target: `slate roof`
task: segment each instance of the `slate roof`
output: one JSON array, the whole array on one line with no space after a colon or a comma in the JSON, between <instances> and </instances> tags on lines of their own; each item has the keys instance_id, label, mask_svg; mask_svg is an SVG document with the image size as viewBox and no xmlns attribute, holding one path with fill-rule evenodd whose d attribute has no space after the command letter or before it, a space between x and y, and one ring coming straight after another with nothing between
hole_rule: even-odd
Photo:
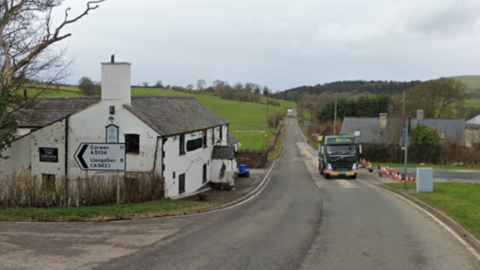
<instances>
[{"instance_id":1,"label":"slate roof","mask_svg":"<svg viewBox=\"0 0 480 270\"><path fill-rule=\"evenodd\" d=\"M232 146L214 146L214 148L212 154L212 159L216 159L233 160L235 159L235 148Z\"/></svg>"},{"instance_id":2,"label":"slate roof","mask_svg":"<svg viewBox=\"0 0 480 270\"><path fill-rule=\"evenodd\" d=\"M227 124L227 122L221 118L195 98L191 97L173 97L151 96L144 96L140 97L132 97L132 105L124 105L124 107L153 129L163 136L168 136L197 131ZM16 113L17 118L19 123L19 127L25 127L38 128L46 126L85 109L100 101L100 97L82 97L80 98L38 98L33 100L29 109L23 109Z\"/></svg>"},{"instance_id":3,"label":"slate roof","mask_svg":"<svg viewBox=\"0 0 480 270\"><path fill-rule=\"evenodd\" d=\"M360 143L389 143L388 136L380 134L380 122L379 118L367 117L363 118L355 117L345 117L342 126L341 130L341 134L354 134L355 131L361 131L360 137L356 138L356 141Z\"/></svg>"},{"instance_id":4,"label":"slate roof","mask_svg":"<svg viewBox=\"0 0 480 270\"><path fill-rule=\"evenodd\" d=\"M466 124L467 127L480 127L480 115L477 116L467 121Z\"/></svg>"},{"instance_id":5,"label":"slate roof","mask_svg":"<svg viewBox=\"0 0 480 270\"><path fill-rule=\"evenodd\" d=\"M157 132L163 136L169 136L201 130L227 124L229 124L195 98L191 97L177 97L146 96L142 97L132 97L132 105L124 105L124 107Z\"/></svg>"},{"instance_id":6,"label":"slate roof","mask_svg":"<svg viewBox=\"0 0 480 270\"><path fill-rule=\"evenodd\" d=\"M23 109L16 112L15 114L20 128L23 127L38 128L46 126L59 120L83 110L100 101L100 97L81 97L79 98L39 98L32 100L27 109Z\"/></svg>"},{"instance_id":7,"label":"slate roof","mask_svg":"<svg viewBox=\"0 0 480 270\"><path fill-rule=\"evenodd\" d=\"M239 140L237 139L232 135L230 134L232 133L228 133L227 142L228 145L231 146L235 145L235 144L239 143Z\"/></svg>"},{"instance_id":8,"label":"slate roof","mask_svg":"<svg viewBox=\"0 0 480 270\"><path fill-rule=\"evenodd\" d=\"M389 142L387 134L380 134L380 122L379 118L346 117L345 117L342 125L341 134L352 134L356 131L361 131L361 134L357 141L363 143L387 143ZM425 119L423 120L411 119L412 128L420 123L436 128L440 136L444 135L444 138L458 143L461 145L465 145L465 121L462 119ZM388 118L387 120L387 130L388 126Z\"/></svg>"}]
</instances>

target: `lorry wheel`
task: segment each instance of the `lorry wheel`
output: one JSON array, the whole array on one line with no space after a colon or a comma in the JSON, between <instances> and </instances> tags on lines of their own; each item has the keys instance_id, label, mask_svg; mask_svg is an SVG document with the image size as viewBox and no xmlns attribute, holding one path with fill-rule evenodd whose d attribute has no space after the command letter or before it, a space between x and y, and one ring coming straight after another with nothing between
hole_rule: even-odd
<instances>
[{"instance_id":1,"label":"lorry wheel","mask_svg":"<svg viewBox=\"0 0 480 270\"><path fill-rule=\"evenodd\" d=\"M324 174L324 176L326 179L330 179L330 174Z\"/></svg>"},{"instance_id":2,"label":"lorry wheel","mask_svg":"<svg viewBox=\"0 0 480 270\"><path fill-rule=\"evenodd\" d=\"M357 178L357 174L355 174L350 178L355 179Z\"/></svg>"}]
</instances>

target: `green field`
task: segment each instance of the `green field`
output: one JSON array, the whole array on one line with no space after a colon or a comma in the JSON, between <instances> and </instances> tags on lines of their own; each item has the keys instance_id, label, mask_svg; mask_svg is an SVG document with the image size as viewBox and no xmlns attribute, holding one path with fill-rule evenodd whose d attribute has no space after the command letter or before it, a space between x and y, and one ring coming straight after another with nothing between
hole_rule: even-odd
<instances>
[{"instance_id":1,"label":"green field","mask_svg":"<svg viewBox=\"0 0 480 270\"><path fill-rule=\"evenodd\" d=\"M467 90L471 91L473 90L480 89L480 75L468 75L464 76L459 76L449 77L449 78L458 80L465 84L467 88Z\"/></svg>"},{"instance_id":2,"label":"green field","mask_svg":"<svg viewBox=\"0 0 480 270\"><path fill-rule=\"evenodd\" d=\"M269 128L267 136L265 136L266 108L265 104L227 100L221 99L215 96L210 92L204 91L194 91L186 92L167 89L150 88L132 87L132 96L178 96L195 97L213 111L230 123L230 131L241 143L241 149L246 149L255 150L264 149L265 143L265 139L269 139L273 133L273 129ZM46 90L39 95L42 97L79 97L84 95L79 92L66 91ZM281 104L280 106L269 106L269 115L273 115L275 111L279 112L284 110L284 107L295 106L295 102L289 102L281 100L275 100ZM40 90L34 89L28 89L28 96L38 95ZM265 97L260 100L265 103Z\"/></svg>"},{"instance_id":3,"label":"green field","mask_svg":"<svg viewBox=\"0 0 480 270\"><path fill-rule=\"evenodd\" d=\"M439 183L434 183L434 193L413 193L412 196L421 200L448 215L473 234L480 240L480 184ZM403 184L389 184L389 186L396 188L403 188ZM415 188L415 184L409 184L409 188Z\"/></svg>"}]
</instances>

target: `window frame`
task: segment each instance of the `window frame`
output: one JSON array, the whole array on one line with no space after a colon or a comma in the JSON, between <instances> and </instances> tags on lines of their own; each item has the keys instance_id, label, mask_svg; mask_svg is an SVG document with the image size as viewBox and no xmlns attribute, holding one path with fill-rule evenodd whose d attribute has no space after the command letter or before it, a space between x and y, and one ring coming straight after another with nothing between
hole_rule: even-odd
<instances>
[{"instance_id":1,"label":"window frame","mask_svg":"<svg viewBox=\"0 0 480 270\"><path fill-rule=\"evenodd\" d=\"M128 134L124 134L125 144L125 150L126 154L135 155L139 155L140 153L140 142L141 144L140 138L140 134L130 133ZM135 141L132 137L137 135L138 141ZM133 148L131 146L137 146Z\"/></svg>"},{"instance_id":2,"label":"window frame","mask_svg":"<svg viewBox=\"0 0 480 270\"><path fill-rule=\"evenodd\" d=\"M179 134L179 153L180 157L181 155L185 155L186 153L185 138L185 134L181 134L180 136Z\"/></svg>"},{"instance_id":3,"label":"window frame","mask_svg":"<svg viewBox=\"0 0 480 270\"><path fill-rule=\"evenodd\" d=\"M185 173L178 175L178 189L179 195L182 194L184 194L186 191L186 177Z\"/></svg>"}]
</instances>

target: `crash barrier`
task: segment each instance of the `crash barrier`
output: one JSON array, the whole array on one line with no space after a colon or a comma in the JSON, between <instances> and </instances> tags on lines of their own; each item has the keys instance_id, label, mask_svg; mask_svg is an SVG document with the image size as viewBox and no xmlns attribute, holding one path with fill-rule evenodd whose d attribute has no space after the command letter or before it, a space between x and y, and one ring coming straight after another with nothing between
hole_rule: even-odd
<instances>
[{"instance_id":1,"label":"crash barrier","mask_svg":"<svg viewBox=\"0 0 480 270\"><path fill-rule=\"evenodd\" d=\"M379 166L379 176L382 177L387 177L392 179L400 183L402 183L403 182L405 178L405 174L397 171L394 169L387 166ZM409 183L415 183L416 181L417 180L413 177L406 175L406 182Z\"/></svg>"}]
</instances>

